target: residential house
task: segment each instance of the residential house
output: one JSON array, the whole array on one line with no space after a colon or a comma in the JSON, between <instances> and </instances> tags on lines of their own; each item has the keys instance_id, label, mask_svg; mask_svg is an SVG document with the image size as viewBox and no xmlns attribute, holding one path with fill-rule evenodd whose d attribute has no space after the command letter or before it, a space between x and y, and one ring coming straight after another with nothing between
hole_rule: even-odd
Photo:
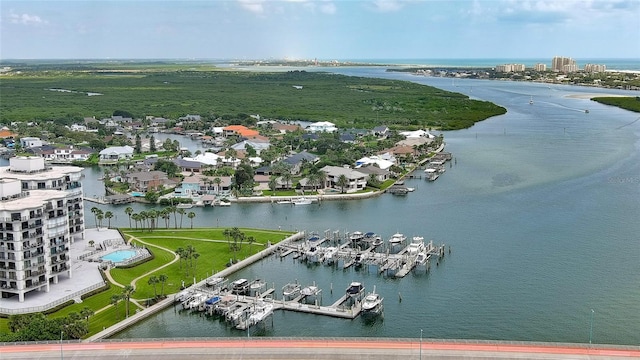
<instances>
[{"instance_id":1,"label":"residential house","mask_svg":"<svg viewBox=\"0 0 640 360\"><path fill-rule=\"evenodd\" d=\"M409 139L412 138L435 138L435 136L424 130L418 130L414 131L407 131L399 132L399 134L404 136Z\"/></svg>"},{"instance_id":2,"label":"residential house","mask_svg":"<svg viewBox=\"0 0 640 360\"><path fill-rule=\"evenodd\" d=\"M193 161L198 162L205 165L217 167L221 162L222 156L215 154L211 152L205 152L193 157L184 157L183 160L188 161Z\"/></svg>"},{"instance_id":3,"label":"residential house","mask_svg":"<svg viewBox=\"0 0 640 360\"><path fill-rule=\"evenodd\" d=\"M347 183L344 189L345 193L352 193L366 188L366 186L368 175L348 167L326 166L320 170L327 174L327 182L329 187L339 190L343 190L337 185L339 178L343 175L347 178Z\"/></svg>"},{"instance_id":4,"label":"residential house","mask_svg":"<svg viewBox=\"0 0 640 360\"><path fill-rule=\"evenodd\" d=\"M359 168L358 167L358 171L362 173L367 175L367 180L371 175L375 176L375 177L378 181L383 182L389 179L391 174L389 170L383 169L380 168L374 165L366 165L368 166L363 166Z\"/></svg>"},{"instance_id":5,"label":"residential house","mask_svg":"<svg viewBox=\"0 0 640 360\"><path fill-rule=\"evenodd\" d=\"M199 115L195 115L189 114L187 115L179 118L179 121L187 121L185 122L194 121L201 121L201 116Z\"/></svg>"},{"instance_id":6,"label":"residential house","mask_svg":"<svg viewBox=\"0 0 640 360\"><path fill-rule=\"evenodd\" d=\"M382 125L384 126L377 126L372 129L371 133L375 136L379 137L380 138L386 138L390 133L390 129L386 126Z\"/></svg>"},{"instance_id":7,"label":"residential house","mask_svg":"<svg viewBox=\"0 0 640 360\"><path fill-rule=\"evenodd\" d=\"M270 146L268 139L266 142L264 141L248 140L244 140L231 146L231 148L238 151L241 150L246 150L248 145L249 146L255 150L256 150L257 154L259 154L264 150L268 149Z\"/></svg>"},{"instance_id":8,"label":"residential house","mask_svg":"<svg viewBox=\"0 0 640 360\"><path fill-rule=\"evenodd\" d=\"M115 146L113 147L109 147L102 150L99 154L101 161L115 161L133 158L134 148L130 146Z\"/></svg>"},{"instance_id":9,"label":"residential house","mask_svg":"<svg viewBox=\"0 0 640 360\"><path fill-rule=\"evenodd\" d=\"M282 161L290 166L290 170L291 174L296 175L300 173L302 165L306 162L313 164L317 163L321 159L317 156L312 154L305 151L292 155L286 158Z\"/></svg>"},{"instance_id":10,"label":"residential house","mask_svg":"<svg viewBox=\"0 0 640 360\"><path fill-rule=\"evenodd\" d=\"M145 171L141 172L135 172L126 174L124 180L130 184L130 188L136 191L146 192L150 190L159 190L164 189L164 185L172 183L168 178L166 173L159 171Z\"/></svg>"},{"instance_id":11,"label":"residential house","mask_svg":"<svg viewBox=\"0 0 640 360\"><path fill-rule=\"evenodd\" d=\"M378 168L386 170L395 164L395 158L396 157L392 157L394 161L389 160L391 159L385 159L380 155L375 155L368 157L364 157L356 161L356 168L360 168L366 166L375 164Z\"/></svg>"},{"instance_id":12,"label":"residential house","mask_svg":"<svg viewBox=\"0 0 640 360\"><path fill-rule=\"evenodd\" d=\"M189 160L181 158L176 159L172 161L177 165L181 172L192 173L200 173L203 166L203 163L199 162L200 161Z\"/></svg>"},{"instance_id":13,"label":"residential house","mask_svg":"<svg viewBox=\"0 0 640 360\"><path fill-rule=\"evenodd\" d=\"M315 133L318 132L334 132L338 130L334 123L328 122L316 122L311 124L305 129L309 132Z\"/></svg>"},{"instance_id":14,"label":"residential house","mask_svg":"<svg viewBox=\"0 0 640 360\"><path fill-rule=\"evenodd\" d=\"M69 128L70 131L75 132L87 132L87 126L85 125L75 124L74 122Z\"/></svg>"},{"instance_id":15,"label":"residential house","mask_svg":"<svg viewBox=\"0 0 640 360\"><path fill-rule=\"evenodd\" d=\"M224 134L225 137L237 135L238 137L250 139L260 134L257 130L250 129L242 125L230 125L223 128Z\"/></svg>"},{"instance_id":16,"label":"residential house","mask_svg":"<svg viewBox=\"0 0 640 360\"><path fill-rule=\"evenodd\" d=\"M302 130L302 129L299 125L293 124L284 124L276 122L271 125L273 129L278 131L282 134L289 132L294 132Z\"/></svg>"},{"instance_id":17,"label":"residential house","mask_svg":"<svg viewBox=\"0 0 640 360\"><path fill-rule=\"evenodd\" d=\"M24 148L41 147L43 144L40 138L34 137L23 137L21 138L20 139L20 143L23 149Z\"/></svg>"}]
</instances>

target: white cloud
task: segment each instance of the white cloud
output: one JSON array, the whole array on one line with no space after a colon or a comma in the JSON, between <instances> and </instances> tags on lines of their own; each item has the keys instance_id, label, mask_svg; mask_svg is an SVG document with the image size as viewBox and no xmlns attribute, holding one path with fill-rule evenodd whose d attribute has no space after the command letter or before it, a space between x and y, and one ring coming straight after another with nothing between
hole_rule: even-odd
<instances>
[{"instance_id":1,"label":"white cloud","mask_svg":"<svg viewBox=\"0 0 640 360\"><path fill-rule=\"evenodd\" d=\"M335 4L332 2L322 2L324 3L320 4L320 10L322 13L329 14L335 14L337 9L336 8Z\"/></svg>"},{"instance_id":2,"label":"white cloud","mask_svg":"<svg viewBox=\"0 0 640 360\"><path fill-rule=\"evenodd\" d=\"M373 5L376 11L383 12L393 12L398 11L402 9L403 5L402 1L392 0L375 0L374 2L373 0Z\"/></svg>"},{"instance_id":3,"label":"white cloud","mask_svg":"<svg viewBox=\"0 0 640 360\"><path fill-rule=\"evenodd\" d=\"M243 8L251 12L261 14L265 11L264 6L265 1L263 0L237 0Z\"/></svg>"},{"instance_id":4,"label":"white cloud","mask_svg":"<svg viewBox=\"0 0 640 360\"><path fill-rule=\"evenodd\" d=\"M36 15L26 14L28 13L19 14L11 13L9 16L10 22L14 24L31 25L43 25L48 24L48 21L42 19L40 16Z\"/></svg>"}]
</instances>

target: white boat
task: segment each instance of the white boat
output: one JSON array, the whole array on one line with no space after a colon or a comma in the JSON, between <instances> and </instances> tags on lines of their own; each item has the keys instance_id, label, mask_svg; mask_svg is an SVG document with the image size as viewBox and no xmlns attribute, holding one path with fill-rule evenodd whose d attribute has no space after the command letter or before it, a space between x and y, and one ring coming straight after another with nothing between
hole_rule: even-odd
<instances>
[{"instance_id":1,"label":"white boat","mask_svg":"<svg viewBox=\"0 0 640 360\"><path fill-rule=\"evenodd\" d=\"M283 296L285 301L289 301L294 299L300 295L301 287L298 283L288 283L282 288Z\"/></svg>"},{"instance_id":2,"label":"white boat","mask_svg":"<svg viewBox=\"0 0 640 360\"><path fill-rule=\"evenodd\" d=\"M220 200L217 204L218 206L227 207L231 205L231 202L226 201L222 200Z\"/></svg>"},{"instance_id":3,"label":"white boat","mask_svg":"<svg viewBox=\"0 0 640 360\"><path fill-rule=\"evenodd\" d=\"M424 171L426 175L426 179L429 181L434 181L439 177L438 170L434 168L428 168L424 170Z\"/></svg>"},{"instance_id":4,"label":"white boat","mask_svg":"<svg viewBox=\"0 0 640 360\"><path fill-rule=\"evenodd\" d=\"M303 198L298 198L291 200L291 203L294 205L307 205L312 204L313 201L310 199L302 197Z\"/></svg>"},{"instance_id":5,"label":"white boat","mask_svg":"<svg viewBox=\"0 0 640 360\"><path fill-rule=\"evenodd\" d=\"M392 245L399 245L403 244L406 239L406 237L401 233L397 233L393 235L392 236L389 240L389 244Z\"/></svg>"},{"instance_id":6,"label":"white boat","mask_svg":"<svg viewBox=\"0 0 640 360\"><path fill-rule=\"evenodd\" d=\"M176 204L176 208L183 209L188 209L193 207L193 204L191 203L181 203L177 205Z\"/></svg>"},{"instance_id":7,"label":"white boat","mask_svg":"<svg viewBox=\"0 0 640 360\"><path fill-rule=\"evenodd\" d=\"M373 292L367 294L362 304L361 313L364 316L373 316L377 315L382 314L383 310L383 298L375 292L375 286Z\"/></svg>"},{"instance_id":8,"label":"white boat","mask_svg":"<svg viewBox=\"0 0 640 360\"><path fill-rule=\"evenodd\" d=\"M257 297L262 293L264 288L266 287L266 283L265 282L260 280L261 279L258 279L254 281L249 285L249 296L252 296Z\"/></svg>"},{"instance_id":9,"label":"white boat","mask_svg":"<svg viewBox=\"0 0 640 360\"><path fill-rule=\"evenodd\" d=\"M408 255L412 256L416 256L418 253L425 252L426 248L424 242L424 238L420 236L413 236L412 241L409 245L407 251Z\"/></svg>"},{"instance_id":10,"label":"white boat","mask_svg":"<svg viewBox=\"0 0 640 360\"><path fill-rule=\"evenodd\" d=\"M258 324L264 320L273 313L273 308L274 308L273 304L267 303L263 301L256 303L252 309L250 314L247 320L247 326L252 326Z\"/></svg>"},{"instance_id":11,"label":"white boat","mask_svg":"<svg viewBox=\"0 0 640 360\"><path fill-rule=\"evenodd\" d=\"M305 252L305 259L310 262L312 263L316 263L320 261L320 251L318 247L314 245L311 245Z\"/></svg>"},{"instance_id":12,"label":"white boat","mask_svg":"<svg viewBox=\"0 0 640 360\"><path fill-rule=\"evenodd\" d=\"M277 201L277 204L292 204L292 200L288 199L290 200L281 200Z\"/></svg>"},{"instance_id":13,"label":"white boat","mask_svg":"<svg viewBox=\"0 0 640 360\"><path fill-rule=\"evenodd\" d=\"M323 262L326 264L333 264L336 260L336 256L338 252L338 248L334 247L326 247L324 251Z\"/></svg>"},{"instance_id":14,"label":"white boat","mask_svg":"<svg viewBox=\"0 0 640 360\"><path fill-rule=\"evenodd\" d=\"M350 241L355 242L357 242L363 239L365 235L361 232L360 231L356 231L352 233L350 237Z\"/></svg>"},{"instance_id":15,"label":"white boat","mask_svg":"<svg viewBox=\"0 0 640 360\"><path fill-rule=\"evenodd\" d=\"M416 258L415 261L415 268L413 268L417 271L426 271L428 266L428 258L426 253L425 252L422 252L418 253Z\"/></svg>"},{"instance_id":16,"label":"white boat","mask_svg":"<svg viewBox=\"0 0 640 360\"><path fill-rule=\"evenodd\" d=\"M320 288L314 285L312 285L306 287L302 289L300 293L304 296L304 299L306 303L314 303L317 299L318 294L320 294L321 290Z\"/></svg>"}]
</instances>

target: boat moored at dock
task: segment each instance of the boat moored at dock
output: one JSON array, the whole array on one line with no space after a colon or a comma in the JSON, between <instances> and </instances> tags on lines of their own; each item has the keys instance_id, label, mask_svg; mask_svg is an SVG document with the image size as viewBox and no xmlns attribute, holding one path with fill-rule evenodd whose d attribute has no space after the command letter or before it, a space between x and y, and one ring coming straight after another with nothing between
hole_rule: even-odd
<instances>
[{"instance_id":1,"label":"boat moored at dock","mask_svg":"<svg viewBox=\"0 0 640 360\"><path fill-rule=\"evenodd\" d=\"M371 317L381 315L383 312L383 298L376 292L375 285L372 292L367 294L364 299L362 306L361 315L364 317Z\"/></svg>"}]
</instances>

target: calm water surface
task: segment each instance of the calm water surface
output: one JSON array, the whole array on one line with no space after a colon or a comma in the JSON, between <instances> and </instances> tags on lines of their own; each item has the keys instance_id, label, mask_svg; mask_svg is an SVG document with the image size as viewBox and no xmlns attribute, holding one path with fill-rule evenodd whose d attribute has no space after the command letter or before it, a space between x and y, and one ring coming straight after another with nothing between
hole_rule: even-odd
<instances>
[{"instance_id":1,"label":"calm water surface","mask_svg":"<svg viewBox=\"0 0 640 360\"><path fill-rule=\"evenodd\" d=\"M640 345L640 115L567 95L598 92L621 93L587 88L510 82L421 78L405 74L389 74L380 69L331 69L351 75L406 79L455 91L505 106L509 113L480 123L469 129L444 133L448 149L458 161L434 184L417 179L406 182L417 190L406 197L383 196L362 201L326 202L319 206L293 207L263 204L201 209L194 208L196 226L238 226L309 230L373 231L387 238L398 230L409 236L420 235L451 246L453 252L428 275L410 275L403 279L388 279L371 272L306 266L287 259L268 258L232 277L261 278L278 289L296 279L303 284L317 283L323 289L322 302L329 305L340 296L351 281L362 281L369 290L375 285L385 299L385 319L371 323L284 312L275 313L272 324L255 331L252 336L351 336L418 337L423 328L425 337L440 338L588 342L593 308L593 342ZM171 308L119 334L117 338L141 338L247 336L219 321ZM116 208L118 225L129 226L122 208ZM97 169L86 169L87 180L100 177ZM89 195L100 190L85 187ZM94 218L87 214L87 222L91 225Z\"/></svg>"}]
</instances>

